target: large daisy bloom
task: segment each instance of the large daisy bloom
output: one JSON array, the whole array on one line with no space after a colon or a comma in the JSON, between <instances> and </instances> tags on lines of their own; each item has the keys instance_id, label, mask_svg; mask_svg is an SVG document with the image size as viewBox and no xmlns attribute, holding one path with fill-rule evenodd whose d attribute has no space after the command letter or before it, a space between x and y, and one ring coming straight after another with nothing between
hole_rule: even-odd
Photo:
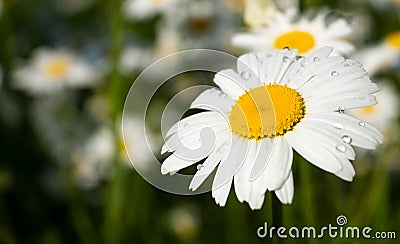
<instances>
[{"instance_id":1,"label":"large daisy bloom","mask_svg":"<svg viewBox=\"0 0 400 244\"><path fill-rule=\"evenodd\" d=\"M17 68L13 71L14 85L17 88L33 94L41 94L57 92L67 87L77 87L79 88L93 85L99 78L101 72L82 58L69 51L62 49L47 49L43 48L36 51L32 59L26 64L24 64Z\"/></svg>"},{"instance_id":2,"label":"large daisy bloom","mask_svg":"<svg viewBox=\"0 0 400 244\"><path fill-rule=\"evenodd\" d=\"M398 65L400 56L400 30L392 32L387 35L384 40L375 46L369 47L356 53L352 58L361 62L364 66L367 71L371 75L391 65Z\"/></svg>"},{"instance_id":3,"label":"large daisy bloom","mask_svg":"<svg viewBox=\"0 0 400 244\"><path fill-rule=\"evenodd\" d=\"M275 50L260 54L247 54L238 58L237 72L230 70L222 70L215 75L214 81L221 90L214 88L205 91L198 96L190 107L208 110L183 119L173 126L166 134L166 141L161 153L174 152L162 163L161 170L163 174L171 174L205 159L201 164L197 165L198 170L194 176L189 187L194 191L217 167L212 186L212 195L220 206L225 206L232 183L239 202L247 201L252 209L261 209L266 191L274 191L282 203L287 204L292 202L294 191L293 175L291 170L293 155L293 149L312 164L347 181L352 181L355 171L350 161L356 157L352 146L373 149L384 140L382 134L370 124L344 113L344 110L374 105L377 101L372 94L379 90L376 84L372 83L365 71L359 63L339 56L330 56L333 48L325 47L313 52L306 57L298 58L296 50Z\"/></svg>"},{"instance_id":4,"label":"large daisy bloom","mask_svg":"<svg viewBox=\"0 0 400 244\"><path fill-rule=\"evenodd\" d=\"M232 37L232 44L246 50L258 52L273 49L282 49L286 47L293 49L297 49L300 55L305 55L311 51L324 46L330 46L334 47L335 52L339 54L346 54L350 52L354 49L353 45L346 40L352 32L351 26L342 18L338 18L327 24L326 19L328 12L324 10L312 19L303 16L296 20L297 13L293 8L283 13L277 12L272 20L266 19L266 26L250 30L249 32L236 34Z\"/></svg>"}]
</instances>

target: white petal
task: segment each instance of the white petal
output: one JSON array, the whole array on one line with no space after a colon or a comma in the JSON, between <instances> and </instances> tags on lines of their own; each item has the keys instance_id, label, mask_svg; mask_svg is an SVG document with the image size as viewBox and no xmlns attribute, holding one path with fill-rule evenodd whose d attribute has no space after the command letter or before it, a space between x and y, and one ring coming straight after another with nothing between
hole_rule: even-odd
<instances>
[{"instance_id":1,"label":"white petal","mask_svg":"<svg viewBox=\"0 0 400 244\"><path fill-rule=\"evenodd\" d=\"M261 208L264 201L265 195L263 194L259 194L255 191L252 191L249 198L248 202L250 207L252 210L256 210Z\"/></svg>"},{"instance_id":2,"label":"white petal","mask_svg":"<svg viewBox=\"0 0 400 244\"><path fill-rule=\"evenodd\" d=\"M246 54L239 57L237 62L237 66L238 72L243 80L244 80L246 86L246 90L249 90L250 88L254 88L262 86L264 81L263 78L265 77L260 76L260 72L261 62L257 56L256 54L250 53L251 54Z\"/></svg>"},{"instance_id":3,"label":"white petal","mask_svg":"<svg viewBox=\"0 0 400 244\"><path fill-rule=\"evenodd\" d=\"M236 195L238 199L240 202L247 201L248 201L250 195L251 189L251 183L249 180L249 176L256 157L257 149L257 145L255 140L250 140L249 143L249 149L245 161L243 165L236 175L234 177L234 183Z\"/></svg>"},{"instance_id":4,"label":"white petal","mask_svg":"<svg viewBox=\"0 0 400 244\"><path fill-rule=\"evenodd\" d=\"M272 152L271 159L264 170L265 170L265 174L262 173L263 183L268 190L273 191L281 188L284 183L289 175L291 168L293 157L293 153L292 149L289 145L285 138L281 137L277 137L274 139L276 142L274 148Z\"/></svg>"},{"instance_id":5,"label":"white petal","mask_svg":"<svg viewBox=\"0 0 400 244\"><path fill-rule=\"evenodd\" d=\"M241 83L236 77L232 77L232 73L231 72L227 72L227 70L224 70L217 73L216 74L214 78L214 83L215 83L220 87L223 92L230 96L233 100L237 100L239 97L245 93L245 88Z\"/></svg>"},{"instance_id":6,"label":"white petal","mask_svg":"<svg viewBox=\"0 0 400 244\"><path fill-rule=\"evenodd\" d=\"M179 170L190 166L197 162L197 160L189 160L180 158L173 154L167 158L162 164L161 168L161 172L162 174L173 173L179 171Z\"/></svg>"},{"instance_id":7,"label":"white petal","mask_svg":"<svg viewBox=\"0 0 400 244\"><path fill-rule=\"evenodd\" d=\"M305 133L302 133L301 129L296 128L301 124L298 124L294 131L290 131L286 133L285 137L290 145L303 157L308 161L318 167L326 171L331 173L335 173L339 172L342 168L341 164L336 157L332 154L331 150L328 150L324 147L319 144L322 142L316 140Z\"/></svg>"},{"instance_id":8,"label":"white petal","mask_svg":"<svg viewBox=\"0 0 400 244\"><path fill-rule=\"evenodd\" d=\"M216 188L213 187L212 192L212 196L215 200L218 205L222 207L225 206L230 190L232 182L232 179L231 179L224 184Z\"/></svg>"},{"instance_id":9,"label":"white petal","mask_svg":"<svg viewBox=\"0 0 400 244\"><path fill-rule=\"evenodd\" d=\"M234 102L231 98L221 91L215 88L211 88L201 93L192 103L190 107L191 108L195 108L208 110L212 110L218 112L229 113L234 103Z\"/></svg>"},{"instance_id":10,"label":"white petal","mask_svg":"<svg viewBox=\"0 0 400 244\"><path fill-rule=\"evenodd\" d=\"M284 204L291 204L293 199L294 193L294 186L293 175L291 171L289 175L289 176L283 186L279 189L275 191L275 193L279 200Z\"/></svg>"},{"instance_id":11,"label":"white petal","mask_svg":"<svg viewBox=\"0 0 400 244\"><path fill-rule=\"evenodd\" d=\"M267 165L270 161L273 149L274 149L276 141L268 138L267 138L257 142L258 146L258 149L256 157L254 163L254 165L251 170L250 179L248 180L253 181L259 177L266 167Z\"/></svg>"},{"instance_id":12,"label":"white petal","mask_svg":"<svg viewBox=\"0 0 400 244\"><path fill-rule=\"evenodd\" d=\"M222 185L231 180L235 174L239 171L243 164L249 149L249 144L241 138L234 136L233 137L232 147L229 150L228 154L220 163L215 176L213 183L213 188L217 188Z\"/></svg>"}]
</instances>

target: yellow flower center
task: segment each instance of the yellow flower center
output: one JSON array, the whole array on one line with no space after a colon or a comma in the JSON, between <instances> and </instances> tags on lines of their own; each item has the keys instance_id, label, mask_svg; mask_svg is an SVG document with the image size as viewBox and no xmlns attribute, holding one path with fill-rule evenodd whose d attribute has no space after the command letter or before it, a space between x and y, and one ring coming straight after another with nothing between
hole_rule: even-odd
<instances>
[{"instance_id":1,"label":"yellow flower center","mask_svg":"<svg viewBox=\"0 0 400 244\"><path fill-rule=\"evenodd\" d=\"M284 135L288 131L292 130L297 123L304 117L305 111L305 106L304 101L300 94L295 90L289 87L275 84L269 84L249 90L237 100L233 106L229 116L229 119L232 131L239 136L258 140L266 137L271 138Z\"/></svg>"},{"instance_id":2,"label":"yellow flower center","mask_svg":"<svg viewBox=\"0 0 400 244\"><path fill-rule=\"evenodd\" d=\"M388 35L387 39L387 43L391 46L395 48L400 48L400 31L396 31L398 32L394 32Z\"/></svg>"},{"instance_id":3,"label":"yellow flower center","mask_svg":"<svg viewBox=\"0 0 400 244\"><path fill-rule=\"evenodd\" d=\"M286 47L290 48L291 49L298 49L298 54L302 54L310 50L314 47L315 43L314 37L310 33L302 31L296 30L283 34L276 39L274 46L274 48L278 49L282 49Z\"/></svg>"},{"instance_id":4,"label":"yellow flower center","mask_svg":"<svg viewBox=\"0 0 400 244\"><path fill-rule=\"evenodd\" d=\"M62 58L54 58L47 63L45 67L45 71L48 76L52 78L57 78L64 77L67 73L70 65L70 61L68 59Z\"/></svg>"}]
</instances>

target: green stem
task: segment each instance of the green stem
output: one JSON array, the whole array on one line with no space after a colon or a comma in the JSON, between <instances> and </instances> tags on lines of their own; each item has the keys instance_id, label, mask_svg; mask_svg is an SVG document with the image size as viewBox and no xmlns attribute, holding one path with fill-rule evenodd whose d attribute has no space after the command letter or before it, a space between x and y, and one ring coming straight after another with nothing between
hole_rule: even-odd
<instances>
[{"instance_id":1,"label":"green stem","mask_svg":"<svg viewBox=\"0 0 400 244\"><path fill-rule=\"evenodd\" d=\"M272 194L272 225L276 228L283 226L283 222L282 205L278 198L277 198L275 194ZM274 243L279 244L283 244L283 239L280 238L276 235L274 235L273 240Z\"/></svg>"},{"instance_id":2,"label":"green stem","mask_svg":"<svg viewBox=\"0 0 400 244\"><path fill-rule=\"evenodd\" d=\"M123 30L123 25L120 13L120 1L110 1L108 3L111 10L111 51L110 55L111 61L111 73L110 77L109 90L110 111L113 124L115 145L119 145L120 133L118 130L117 120L121 113L124 100L122 89L122 81L119 72L118 67L121 50L121 46ZM119 243L121 238L122 228L121 220L122 220L122 210L124 182L125 175L122 168L118 151L118 146L115 146L115 156L113 162L113 176L112 181L110 181L107 189L106 200L104 225L105 243Z\"/></svg>"}]
</instances>

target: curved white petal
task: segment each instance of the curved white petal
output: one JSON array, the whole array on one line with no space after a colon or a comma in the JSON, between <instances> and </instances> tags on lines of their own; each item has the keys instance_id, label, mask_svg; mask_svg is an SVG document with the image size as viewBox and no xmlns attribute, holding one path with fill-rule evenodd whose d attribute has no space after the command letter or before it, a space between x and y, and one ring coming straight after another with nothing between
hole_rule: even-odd
<instances>
[{"instance_id":1,"label":"curved white petal","mask_svg":"<svg viewBox=\"0 0 400 244\"><path fill-rule=\"evenodd\" d=\"M291 168L293 157L293 153L292 149L284 137L277 137L273 140L275 140L275 145L272 151L271 159L264 170L263 174L261 175L263 183L263 187L265 186L268 190L273 191L281 188L284 183L289 175Z\"/></svg>"},{"instance_id":2,"label":"curved white petal","mask_svg":"<svg viewBox=\"0 0 400 244\"><path fill-rule=\"evenodd\" d=\"M225 93L230 96L233 100L237 100L239 97L245 93L245 87L240 83L242 82L235 77L237 76L231 75L236 72L225 70L224 70L217 73L216 74L214 78L214 83L218 85L224 93Z\"/></svg>"},{"instance_id":3,"label":"curved white petal","mask_svg":"<svg viewBox=\"0 0 400 244\"><path fill-rule=\"evenodd\" d=\"M232 179L231 179L222 185L216 188L213 188L212 191L212 196L215 200L218 205L222 207L225 206L230 190L232 183Z\"/></svg>"},{"instance_id":4,"label":"curved white petal","mask_svg":"<svg viewBox=\"0 0 400 244\"><path fill-rule=\"evenodd\" d=\"M275 193L278 198L281 202L283 204L291 204L293 200L294 194L294 184L293 175L291 171L289 175L289 176L282 187L279 189L275 191Z\"/></svg>"},{"instance_id":5,"label":"curved white petal","mask_svg":"<svg viewBox=\"0 0 400 244\"><path fill-rule=\"evenodd\" d=\"M191 108L210 110L218 112L222 112L227 114L230 112L232 105L233 107L234 102L231 98L221 91L215 88L211 88L201 93L192 103L190 107Z\"/></svg>"}]
</instances>

